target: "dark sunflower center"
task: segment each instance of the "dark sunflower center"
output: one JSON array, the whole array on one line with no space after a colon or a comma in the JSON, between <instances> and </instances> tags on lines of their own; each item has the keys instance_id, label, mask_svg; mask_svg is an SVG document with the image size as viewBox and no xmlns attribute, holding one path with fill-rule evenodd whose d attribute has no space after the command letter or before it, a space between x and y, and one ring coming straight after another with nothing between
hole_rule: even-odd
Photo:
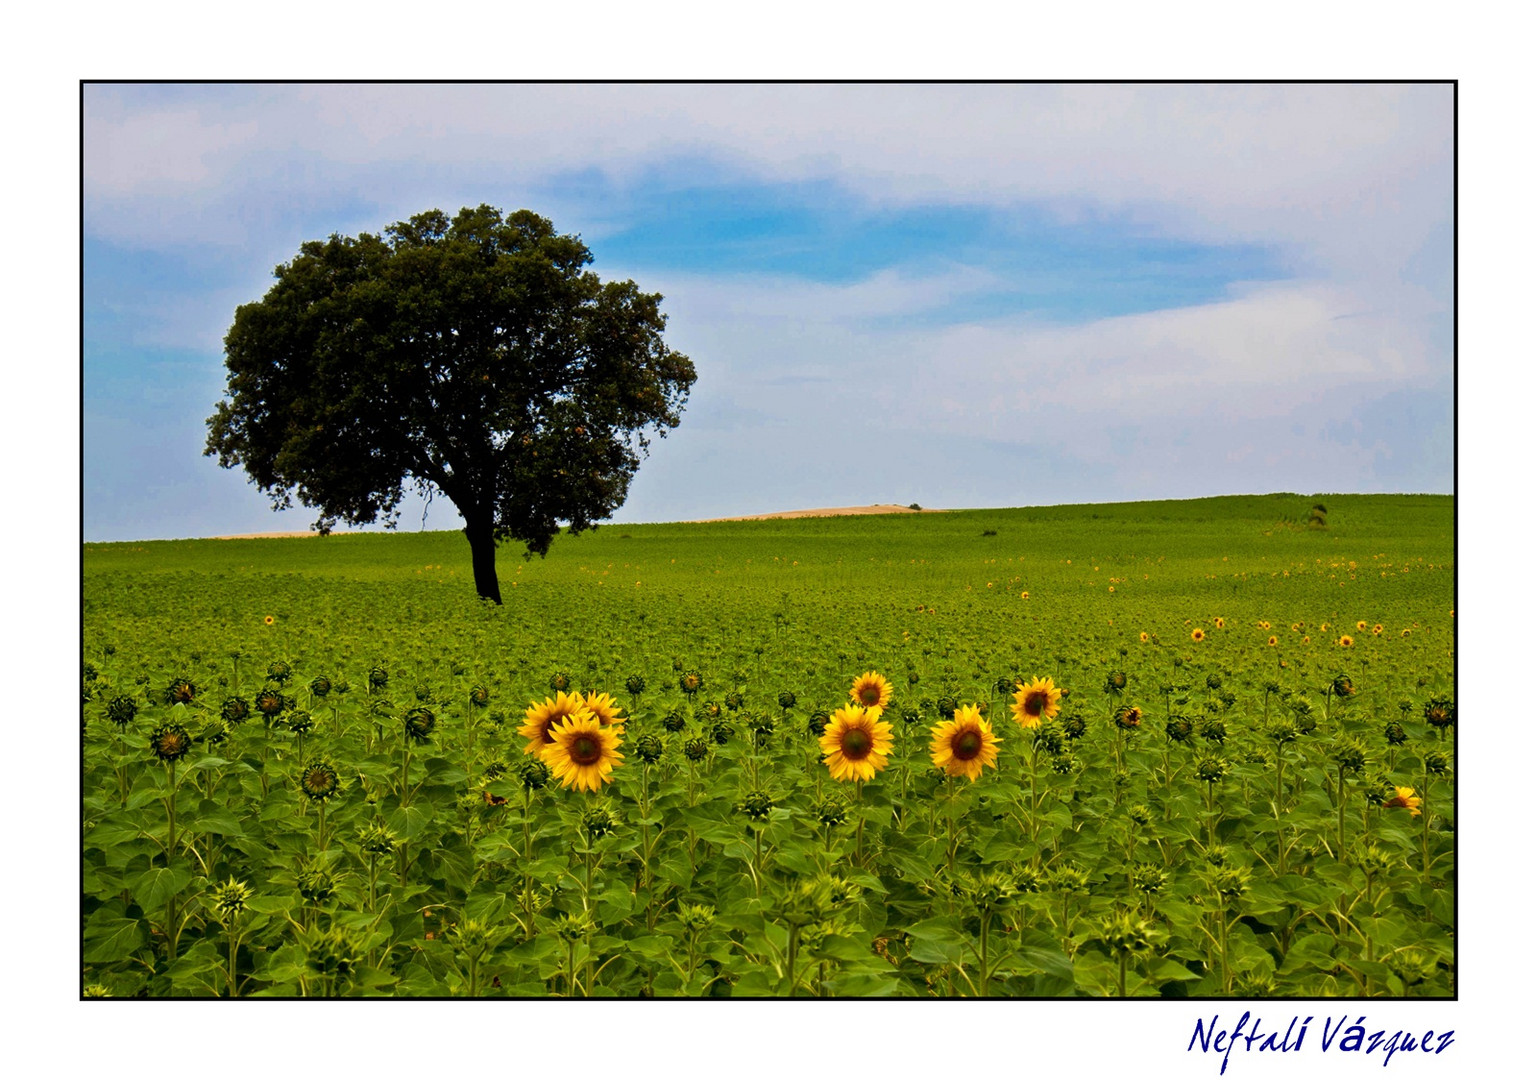
<instances>
[{"instance_id":1,"label":"dark sunflower center","mask_svg":"<svg viewBox=\"0 0 1537 1080\"><path fill-rule=\"evenodd\" d=\"M1048 696L1044 691L1033 691L1026 696L1024 704L1025 713L1032 716L1039 716L1047 706Z\"/></svg>"},{"instance_id":2,"label":"dark sunflower center","mask_svg":"<svg viewBox=\"0 0 1537 1080\"><path fill-rule=\"evenodd\" d=\"M864 729L856 728L844 732L841 742L841 751L846 759L857 761L861 760L868 756L872 749L872 741L870 736Z\"/></svg>"},{"instance_id":3,"label":"dark sunflower center","mask_svg":"<svg viewBox=\"0 0 1537 1080\"><path fill-rule=\"evenodd\" d=\"M953 756L959 761L969 761L977 757L982 750L983 742L980 732L970 729L958 733L952 740L951 747Z\"/></svg>"},{"instance_id":4,"label":"dark sunflower center","mask_svg":"<svg viewBox=\"0 0 1537 1080\"><path fill-rule=\"evenodd\" d=\"M878 704L880 697L880 689L876 686L871 684L867 684L860 689L859 695L859 699L862 704L868 707Z\"/></svg>"},{"instance_id":5,"label":"dark sunflower center","mask_svg":"<svg viewBox=\"0 0 1537 1080\"><path fill-rule=\"evenodd\" d=\"M573 762L582 766L588 766L596 763L602 757L602 749L600 741L595 736L583 734L577 737L570 744L569 753Z\"/></svg>"}]
</instances>

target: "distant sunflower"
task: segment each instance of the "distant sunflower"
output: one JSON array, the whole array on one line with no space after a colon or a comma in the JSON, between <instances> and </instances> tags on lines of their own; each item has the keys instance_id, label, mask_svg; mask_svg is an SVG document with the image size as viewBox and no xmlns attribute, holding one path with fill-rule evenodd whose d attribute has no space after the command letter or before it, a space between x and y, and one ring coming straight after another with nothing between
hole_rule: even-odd
<instances>
[{"instance_id":1,"label":"distant sunflower","mask_svg":"<svg viewBox=\"0 0 1537 1080\"><path fill-rule=\"evenodd\" d=\"M890 703L892 695L891 685L884 677L874 671L869 671L856 678L849 692L850 699L861 707L883 709Z\"/></svg>"},{"instance_id":2,"label":"distant sunflower","mask_svg":"<svg viewBox=\"0 0 1537 1080\"><path fill-rule=\"evenodd\" d=\"M599 721L604 726L623 726L626 719L623 709L608 693L590 692L583 699L583 704Z\"/></svg>"},{"instance_id":3,"label":"distant sunflower","mask_svg":"<svg viewBox=\"0 0 1537 1080\"><path fill-rule=\"evenodd\" d=\"M610 779L613 770L624 759L617 749L622 743L621 728L604 726L593 714L584 710L578 715L561 718L549 730L550 742L541 750L541 758L565 787L598 792Z\"/></svg>"},{"instance_id":4,"label":"distant sunflower","mask_svg":"<svg viewBox=\"0 0 1537 1080\"><path fill-rule=\"evenodd\" d=\"M957 709L954 719L936 724L931 730L930 750L932 763L950 776L963 776L974 782L981 776L984 766L996 767L999 740L993 733L989 723L974 705L964 705Z\"/></svg>"},{"instance_id":5,"label":"distant sunflower","mask_svg":"<svg viewBox=\"0 0 1537 1080\"><path fill-rule=\"evenodd\" d=\"M1140 633L1139 640L1143 643L1147 643L1149 640L1149 634L1145 631Z\"/></svg>"},{"instance_id":6,"label":"distant sunflower","mask_svg":"<svg viewBox=\"0 0 1537 1080\"><path fill-rule=\"evenodd\" d=\"M1304 635L1302 639L1302 644L1306 645L1310 644L1310 635Z\"/></svg>"},{"instance_id":7,"label":"distant sunflower","mask_svg":"<svg viewBox=\"0 0 1537 1080\"><path fill-rule=\"evenodd\" d=\"M1038 677L1028 685L1021 684L1014 696L1014 705L1010 708L1014 718L1023 728L1037 728L1042 719L1049 719L1056 716L1059 711L1059 703L1063 691L1055 686L1052 679Z\"/></svg>"},{"instance_id":8,"label":"distant sunflower","mask_svg":"<svg viewBox=\"0 0 1537 1080\"><path fill-rule=\"evenodd\" d=\"M1225 620L1221 617L1216 617L1214 620L1214 624L1217 629L1221 629L1225 628Z\"/></svg>"},{"instance_id":9,"label":"distant sunflower","mask_svg":"<svg viewBox=\"0 0 1537 1080\"><path fill-rule=\"evenodd\" d=\"M270 615L265 616L263 620L264 625L271 626L275 624L275 617L269 614Z\"/></svg>"},{"instance_id":10,"label":"distant sunflower","mask_svg":"<svg viewBox=\"0 0 1537 1080\"><path fill-rule=\"evenodd\" d=\"M1358 632L1367 630L1367 624L1364 620L1359 620L1356 625L1356 629Z\"/></svg>"},{"instance_id":11,"label":"distant sunflower","mask_svg":"<svg viewBox=\"0 0 1537 1080\"><path fill-rule=\"evenodd\" d=\"M889 723L880 719L880 709L846 705L833 713L819 741L824 760L834 780L868 780L887 765L887 757L893 745L892 729Z\"/></svg>"},{"instance_id":12,"label":"distant sunflower","mask_svg":"<svg viewBox=\"0 0 1537 1080\"><path fill-rule=\"evenodd\" d=\"M1375 624L1372 629L1372 634L1380 636L1383 632L1384 628L1382 624Z\"/></svg>"},{"instance_id":13,"label":"distant sunflower","mask_svg":"<svg viewBox=\"0 0 1537 1080\"><path fill-rule=\"evenodd\" d=\"M553 741L552 727L563 720L585 716L592 719L592 713L580 695L572 693L557 692L555 699L533 704L526 711L526 722L517 732L527 740L524 750L524 754L538 754Z\"/></svg>"},{"instance_id":14,"label":"distant sunflower","mask_svg":"<svg viewBox=\"0 0 1537 1080\"><path fill-rule=\"evenodd\" d=\"M1191 640L1195 642L1199 642L1203 641L1205 637L1205 631L1201 628L1197 627L1191 631Z\"/></svg>"},{"instance_id":15,"label":"distant sunflower","mask_svg":"<svg viewBox=\"0 0 1537 1080\"><path fill-rule=\"evenodd\" d=\"M1411 816L1420 816L1422 799L1415 795L1414 787L1400 787L1394 786L1394 795L1382 803L1383 808L1406 808L1410 810Z\"/></svg>"},{"instance_id":16,"label":"distant sunflower","mask_svg":"<svg viewBox=\"0 0 1537 1080\"><path fill-rule=\"evenodd\" d=\"M1353 638L1349 635L1342 635L1338 641L1339 646L1347 648L1353 646L1354 642Z\"/></svg>"},{"instance_id":17,"label":"distant sunflower","mask_svg":"<svg viewBox=\"0 0 1537 1080\"><path fill-rule=\"evenodd\" d=\"M1267 645L1271 647L1277 646L1278 640L1276 636L1272 635L1267 640Z\"/></svg>"}]
</instances>

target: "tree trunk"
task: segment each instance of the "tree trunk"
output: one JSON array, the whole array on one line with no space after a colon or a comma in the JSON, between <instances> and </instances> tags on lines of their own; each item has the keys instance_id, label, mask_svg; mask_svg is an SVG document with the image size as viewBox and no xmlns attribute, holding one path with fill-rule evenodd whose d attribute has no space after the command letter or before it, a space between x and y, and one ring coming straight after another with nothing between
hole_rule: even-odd
<instances>
[{"instance_id":1,"label":"tree trunk","mask_svg":"<svg viewBox=\"0 0 1537 1080\"><path fill-rule=\"evenodd\" d=\"M463 531L470 543L472 554L472 566L477 593L482 598L491 600L498 605L502 604L495 564L496 543L490 519L475 515L465 514L467 524Z\"/></svg>"}]
</instances>

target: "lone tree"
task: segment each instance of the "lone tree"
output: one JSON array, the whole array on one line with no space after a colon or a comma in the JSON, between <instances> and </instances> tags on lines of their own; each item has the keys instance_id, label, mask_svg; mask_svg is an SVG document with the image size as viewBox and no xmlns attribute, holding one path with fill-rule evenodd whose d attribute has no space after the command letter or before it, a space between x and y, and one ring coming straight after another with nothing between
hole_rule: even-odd
<instances>
[{"instance_id":1,"label":"lone tree","mask_svg":"<svg viewBox=\"0 0 1537 1080\"><path fill-rule=\"evenodd\" d=\"M206 453L227 468L240 465L280 510L298 501L321 512L313 527L325 535L338 522L395 524L407 483L430 499L436 491L450 500L464 518L478 595L501 604L494 557L498 541L521 540L528 554L545 554L563 522L577 534L620 507L652 433L675 427L696 372L688 358L664 346L660 295L642 293L632 281L604 282L587 269L592 255L578 237L556 233L550 221L526 210L507 215L483 204L453 217L433 209L372 235L305 242L297 257L275 269L276 283L259 302L240 305L225 340L227 392L211 418Z\"/></svg>"}]
</instances>

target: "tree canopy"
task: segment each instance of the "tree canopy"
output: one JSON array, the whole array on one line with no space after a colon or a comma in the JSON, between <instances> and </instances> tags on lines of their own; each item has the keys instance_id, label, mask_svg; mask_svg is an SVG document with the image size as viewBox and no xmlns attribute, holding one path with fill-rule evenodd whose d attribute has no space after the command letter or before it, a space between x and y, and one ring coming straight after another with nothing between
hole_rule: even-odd
<instances>
[{"instance_id":1,"label":"tree canopy","mask_svg":"<svg viewBox=\"0 0 1537 1080\"><path fill-rule=\"evenodd\" d=\"M299 502L320 511L314 528L326 534L337 524L395 523L408 484L428 497L441 492L463 515L479 595L501 603L494 562L497 542L515 539L542 556L564 522L573 533L592 527L620 507L651 436L675 427L696 373L689 358L664 346L661 295L644 293L632 281L604 282L587 267L593 257L577 236L557 234L550 221L525 209L510 214L484 204L452 217L433 209L372 234L305 242L294 260L275 268L276 282L261 300L239 306L225 341L226 395L210 418L206 453L227 468L240 465L279 510Z\"/></svg>"}]
</instances>

